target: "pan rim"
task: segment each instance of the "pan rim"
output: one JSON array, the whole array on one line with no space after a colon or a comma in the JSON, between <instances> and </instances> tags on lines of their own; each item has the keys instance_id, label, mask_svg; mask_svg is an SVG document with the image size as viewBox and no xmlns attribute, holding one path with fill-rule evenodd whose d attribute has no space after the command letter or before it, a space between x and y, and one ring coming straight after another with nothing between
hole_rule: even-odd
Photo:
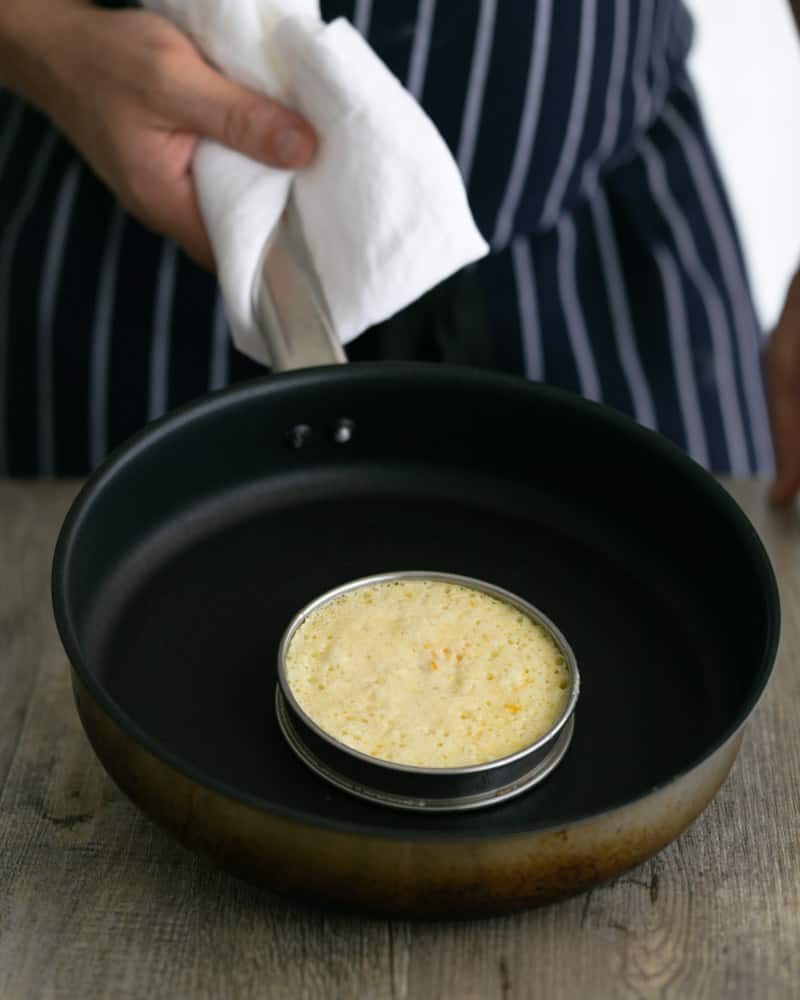
<instances>
[{"instance_id":1,"label":"pan rim","mask_svg":"<svg viewBox=\"0 0 800 1000\"><path fill-rule=\"evenodd\" d=\"M780 636L781 611L777 581L768 552L748 516L719 481L665 437L636 423L633 419L607 405L590 401L566 389L529 381L522 376L430 362L365 362L335 368L325 367L258 377L208 394L170 412L143 428L111 453L82 486L66 514L56 541L51 574L51 597L56 627L73 672L97 705L120 730L158 760L201 787L264 814L333 833L397 840L493 840L540 834L595 821L636 804L681 781L736 737L754 712L764 694L775 664ZM278 393L316 385L333 377L339 381L377 376L397 379L422 378L434 383L458 381L484 390L490 387L512 394L535 392L604 422L641 441L682 472L691 484L708 495L733 523L750 550L764 592L768 618L760 662L743 704L718 738L668 780L581 817L550 820L544 825L531 824L524 829L489 832L484 829L457 830L458 814L451 815L452 827L440 829L427 825L444 817L419 816L420 826L392 827L393 810L384 810L374 823L329 818L321 813L271 802L217 779L182 758L149 734L113 700L84 660L68 604L66 583L75 542L84 521L108 480L154 442L179 430L201 414L207 417L267 391Z\"/></svg>"}]
</instances>

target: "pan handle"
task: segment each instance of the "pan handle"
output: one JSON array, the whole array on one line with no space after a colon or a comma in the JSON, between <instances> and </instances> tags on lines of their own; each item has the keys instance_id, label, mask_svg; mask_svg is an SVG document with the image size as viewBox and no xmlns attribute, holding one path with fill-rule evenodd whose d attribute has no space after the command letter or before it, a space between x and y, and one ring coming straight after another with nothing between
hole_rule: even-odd
<instances>
[{"instance_id":1,"label":"pan handle","mask_svg":"<svg viewBox=\"0 0 800 1000\"><path fill-rule=\"evenodd\" d=\"M346 363L346 356L333 327L324 295L306 245L294 199L290 197L285 210L265 249L253 292L254 313L260 330L267 345L275 372L311 367Z\"/></svg>"}]
</instances>

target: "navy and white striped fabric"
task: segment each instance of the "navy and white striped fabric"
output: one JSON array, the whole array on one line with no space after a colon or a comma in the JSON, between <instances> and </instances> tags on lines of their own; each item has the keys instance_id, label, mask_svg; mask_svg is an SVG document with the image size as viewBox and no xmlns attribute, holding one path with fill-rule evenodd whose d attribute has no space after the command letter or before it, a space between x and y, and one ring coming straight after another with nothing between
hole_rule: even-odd
<instances>
[{"instance_id":1,"label":"navy and white striped fabric","mask_svg":"<svg viewBox=\"0 0 800 1000\"><path fill-rule=\"evenodd\" d=\"M538 0L526 3L489 0L327 0L323 15L349 17L435 120L463 170L476 220L494 251L468 275L487 313L488 353L459 346L464 282L457 280L400 318L364 335L351 349L351 358L416 356L481 362L556 384L615 407L668 436L713 471L745 475L770 471L772 458L759 358L762 343L732 218L685 67L692 27L681 0ZM0 474L83 474L144 423L209 390L264 372L231 349L217 287L168 241L152 235L127 216L46 120L7 94L0 97Z\"/></svg>"}]
</instances>

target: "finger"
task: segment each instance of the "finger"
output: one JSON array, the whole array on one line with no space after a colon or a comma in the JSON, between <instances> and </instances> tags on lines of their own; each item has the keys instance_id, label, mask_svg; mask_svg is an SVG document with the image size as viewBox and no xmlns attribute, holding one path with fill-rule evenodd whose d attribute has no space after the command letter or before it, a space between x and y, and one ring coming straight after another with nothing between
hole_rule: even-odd
<instances>
[{"instance_id":1,"label":"finger","mask_svg":"<svg viewBox=\"0 0 800 1000\"><path fill-rule=\"evenodd\" d=\"M265 164L285 169L301 168L311 162L317 151L317 138L312 128L299 114L271 99L240 86L221 75L201 59L192 60L190 70L183 75L181 88L174 93L175 110L188 129L219 142Z\"/></svg>"},{"instance_id":2,"label":"finger","mask_svg":"<svg viewBox=\"0 0 800 1000\"><path fill-rule=\"evenodd\" d=\"M163 198L158 198L151 202L147 215L143 221L156 231L173 239L195 262L208 271L215 272L216 268L214 253L200 212L192 177L187 173L168 186Z\"/></svg>"},{"instance_id":3,"label":"finger","mask_svg":"<svg viewBox=\"0 0 800 1000\"><path fill-rule=\"evenodd\" d=\"M776 475L770 491L770 501L779 504L787 503L795 497L800 489L800 273L790 284L780 319L771 336L765 355L765 372L770 421L775 455Z\"/></svg>"},{"instance_id":4,"label":"finger","mask_svg":"<svg viewBox=\"0 0 800 1000\"><path fill-rule=\"evenodd\" d=\"M202 268L212 273L216 273L216 264L212 247L205 229L199 217L187 216L176 225L173 237L186 253Z\"/></svg>"},{"instance_id":5,"label":"finger","mask_svg":"<svg viewBox=\"0 0 800 1000\"><path fill-rule=\"evenodd\" d=\"M795 393L788 391L783 387L773 389L770 412L776 469L776 474L769 493L770 501L777 504L785 504L792 500L800 489L800 416L798 412L800 401Z\"/></svg>"}]
</instances>

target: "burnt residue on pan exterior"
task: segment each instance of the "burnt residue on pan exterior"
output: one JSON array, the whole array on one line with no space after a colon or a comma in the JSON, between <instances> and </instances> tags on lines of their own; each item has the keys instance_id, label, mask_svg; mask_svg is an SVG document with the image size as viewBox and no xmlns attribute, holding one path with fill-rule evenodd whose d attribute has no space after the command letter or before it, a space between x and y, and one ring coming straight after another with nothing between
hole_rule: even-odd
<instances>
[{"instance_id":1,"label":"burnt residue on pan exterior","mask_svg":"<svg viewBox=\"0 0 800 1000\"><path fill-rule=\"evenodd\" d=\"M391 838L337 830L284 818L227 796L187 776L143 748L103 711L75 674L72 682L81 719L96 753L120 788L165 830L224 869L266 888L338 909L414 919L480 917L533 907L573 895L608 881L649 858L677 837L707 805L729 772L739 748L741 732L735 734L699 766L639 801L566 827L512 836L462 840L420 836Z\"/></svg>"}]
</instances>

